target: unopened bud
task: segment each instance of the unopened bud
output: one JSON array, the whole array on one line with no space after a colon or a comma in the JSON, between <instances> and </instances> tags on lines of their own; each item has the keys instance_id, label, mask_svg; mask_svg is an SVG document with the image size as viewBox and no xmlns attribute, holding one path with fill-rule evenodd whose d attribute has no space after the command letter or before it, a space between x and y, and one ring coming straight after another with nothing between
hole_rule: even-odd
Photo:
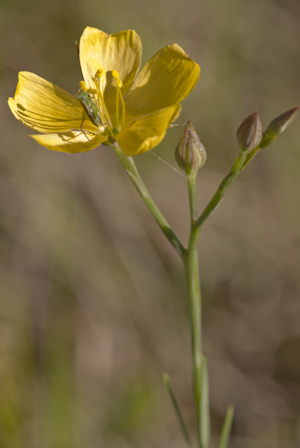
<instances>
[{"instance_id":1,"label":"unopened bud","mask_svg":"<svg viewBox=\"0 0 300 448\"><path fill-rule=\"evenodd\" d=\"M196 173L200 167L202 167L206 160L206 151L195 131L190 120L189 119L185 125L183 134L177 146L175 153L175 157L178 164L180 168L189 173L193 172Z\"/></svg>"},{"instance_id":2,"label":"unopened bud","mask_svg":"<svg viewBox=\"0 0 300 448\"><path fill-rule=\"evenodd\" d=\"M260 145L261 149L271 143L292 124L296 117L299 111L300 107L296 107L284 113L272 120L265 132L264 132L262 141Z\"/></svg>"},{"instance_id":3,"label":"unopened bud","mask_svg":"<svg viewBox=\"0 0 300 448\"><path fill-rule=\"evenodd\" d=\"M259 117L258 110L256 112L249 116L243 121L238 129L237 133L237 137L239 145L242 151L250 152L253 149L258 146L261 141L262 137L262 125Z\"/></svg>"}]
</instances>

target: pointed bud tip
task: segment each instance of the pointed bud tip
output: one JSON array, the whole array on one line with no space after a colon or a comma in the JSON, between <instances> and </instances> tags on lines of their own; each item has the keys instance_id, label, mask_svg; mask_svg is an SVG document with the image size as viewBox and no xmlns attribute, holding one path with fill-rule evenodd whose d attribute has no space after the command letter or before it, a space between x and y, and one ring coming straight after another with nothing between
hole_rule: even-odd
<instances>
[{"instance_id":1,"label":"pointed bud tip","mask_svg":"<svg viewBox=\"0 0 300 448\"><path fill-rule=\"evenodd\" d=\"M258 146L261 141L262 137L262 125L259 117L258 110L252 114L245 118L245 119L238 128L237 135L238 142L241 149L248 152Z\"/></svg>"},{"instance_id":2,"label":"pointed bud tip","mask_svg":"<svg viewBox=\"0 0 300 448\"><path fill-rule=\"evenodd\" d=\"M178 164L180 168L187 172L191 173L192 172L196 173L199 168L203 166L206 160L206 151L204 147L196 133L192 124L190 120L188 120L185 125L184 129L183 134L177 146L175 153L175 157Z\"/></svg>"},{"instance_id":3,"label":"pointed bud tip","mask_svg":"<svg viewBox=\"0 0 300 448\"><path fill-rule=\"evenodd\" d=\"M287 127L288 127L292 124L296 117L299 111L300 107L299 106L292 109L291 109L280 115L273 120L272 120L267 129L267 131L270 131L275 133L278 135L285 131Z\"/></svg>"},{"instance_id":4,"label":"pointed bud tip","mask_svg":"<svg viewBox=\"0 0 300 448\"><path fill-rule=\"evenodd\" d=\"M285 112L277 117L271 121L263 135L263 138L260 147L263 148L269 145L293 123L300 109L298 105L297 107L291 109Z\"/></svg>"}]
</instances>

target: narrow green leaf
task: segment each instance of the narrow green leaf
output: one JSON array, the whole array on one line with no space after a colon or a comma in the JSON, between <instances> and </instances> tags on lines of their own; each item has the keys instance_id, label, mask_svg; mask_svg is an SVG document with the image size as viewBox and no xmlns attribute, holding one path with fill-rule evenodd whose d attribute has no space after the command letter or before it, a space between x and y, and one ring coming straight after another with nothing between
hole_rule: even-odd
<instances>
[{"instance_id":1,"label":"narrow green leaf","mask_svg":"<svg viewBox=\"0 0 300 448\"><path fill-rule=\"evenodd\" d=\"M186 427L184 422L177 402L172 388L170 382L169 377L165 372L163 375L163 380L168 393L170 397L172 403L180 425L184 438L186 441L189 448L193 448L192 447Z\"/></svg>"},{"instance_id":2,"label":"narrow green leaf","mask_svg":"<svg viewBox=\"0 0 300 448\"><path fill-rule=\"evenodd\" d=\"M234 413L234 409L232 405L229 405L227 409L224 421L220 438L218 448L227 448L231 429L232 425L233 417Z\"/></svg>"},{"instance_id":3,"label":"narrow green leaf","mask_svg":"<svg viewBox=\"0 0 300 448\"><path fill-rule=\"evenodd\" d=\"M200 373L201 371L201 386L200 405L201 409L200 416L200 428L201 448L208 448L210 440L210 420L209 397L209 390L208 377L206 357L202 354L201 368Z\"/></svg>"}]
</instances>

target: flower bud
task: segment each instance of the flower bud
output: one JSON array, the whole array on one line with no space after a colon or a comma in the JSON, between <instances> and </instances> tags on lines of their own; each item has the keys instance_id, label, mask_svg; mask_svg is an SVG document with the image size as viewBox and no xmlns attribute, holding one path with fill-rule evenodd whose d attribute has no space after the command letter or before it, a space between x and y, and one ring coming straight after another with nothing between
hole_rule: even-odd
<instances>
[{"instance_id":1,"label":"flower bud","mask_svg":"<svg viewBox=\"0 0 300 448\"><path fill-rule=\"evenodd\" d=\"M177 146L175 153L175 157L178 164L180 168L189 173L196 173L200 167L202 167L206 160L206 151L195 131L190 120L188 120L185 125L183 134Z\"/></svg>"},{"instance_id":2,"label":"flower bud","mask_svg":"<svg viewBox=\"0 0 300 448\"><path fill-rule=\"evenodd\" d=\"M261 141L262 137L262 125L259 116L258 111L257 111L246 118L241 124L238 129L237 133L237 137L239 145L242 151L249 152L253 149L258 146Z\"/></svg>"},{"instance_id":3,"label":"flower bud","mask_svg":"<svg viewBox=\"0 0 300 448\"><path fill-rule=\"evenodd\" d=\"M271 143L292 124L296 117L299 111L300 107L296 107L288 111L275 118L269 125L265 132L264 132L262 141L260 145L261 149Z\"/></svg>"}]
</instances>

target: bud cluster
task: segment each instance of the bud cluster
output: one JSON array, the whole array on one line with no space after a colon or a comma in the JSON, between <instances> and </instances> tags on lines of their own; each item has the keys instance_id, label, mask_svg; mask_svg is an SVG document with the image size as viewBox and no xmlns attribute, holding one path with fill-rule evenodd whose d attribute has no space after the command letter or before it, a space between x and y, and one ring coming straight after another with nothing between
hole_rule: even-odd
<instances>
[{"instance_id":1,"label":"bud cluster","mask_svg":"<svg viewBox=\"0 0 300 448\"><path fill-rule=\"evenodd\" d=\"M238 129L237 134L238 143L242 151L249 152L259 146L260 149L265 147L270 144L293 123L299 111L300 107L296 107L278 116L271 122L264 133L262 133L262 126L257 111L244 120Z\"/></svg>"}]
</instances>

